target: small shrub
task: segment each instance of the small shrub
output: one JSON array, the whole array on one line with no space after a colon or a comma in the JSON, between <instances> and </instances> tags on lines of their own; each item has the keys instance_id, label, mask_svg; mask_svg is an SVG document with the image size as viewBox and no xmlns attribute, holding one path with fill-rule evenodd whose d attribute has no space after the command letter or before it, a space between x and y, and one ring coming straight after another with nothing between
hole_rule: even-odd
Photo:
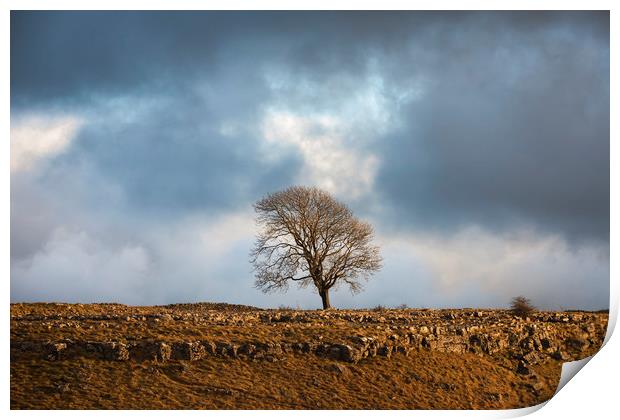
<instances>
[{"instance_id":1,"label":"small shrub","mask_svg":"<svg viewBox=\"0 0 620 420\"><path fill-rule=\"evenodd\" d=\"M377 311L378 312L386 310L386 309L387 308L382 305L378 305L371 309L374 311Z\"/></svg>"},{"instance_id":2,"label":"small shrub","mask_svg":"<svg viewBox=\"0 0 620 420\"><path fill-rule=\"evenodd\" d=\"M401 310L408 309L408 305L403 303L399 305L395 308Z\"/></svg>"},{"instance_id":3,"label":"small shrub","mask_svg":"<svg viewBox=\"0 0 620 420\"><path fill-rule=\"evenodd\" d=\"M523 318L531 314L536 308L532 304L531 306L530 300L522 296L519 296L512 299L511 306L511 310L514 315L518 316Z\"/></svg>"}]
</instances>

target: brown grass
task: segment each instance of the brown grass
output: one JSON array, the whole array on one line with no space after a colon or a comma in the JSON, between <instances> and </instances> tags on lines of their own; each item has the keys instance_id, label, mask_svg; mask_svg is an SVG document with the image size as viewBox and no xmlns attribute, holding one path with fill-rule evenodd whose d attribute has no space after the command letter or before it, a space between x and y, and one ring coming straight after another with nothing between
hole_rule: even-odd
<instances>
[{"instance_id":1,"label":"brown grass","mask_svg":"<svg viewBox=\"0 0 620 420\"><path fill-rule=\"evenodd\" d=\"M530 367L532 372L526 375L516 373L516 362L507 351L501 354L445 353L422 349L410 353L368 358L354 364L332 360L311 354L287 354L275 361L210 356L202 360L157 362L115 361L80 358L51 361L42 356L22 354L17 345L11 352L11 409L502 409L532 406L551 398L559 381L561 363L552 359ZM221 304L173 305L162 307L133 307L122 305L85 305L11 304L11 343L68 339L79 341L125 341L151 338L165 341L205 339L232 342L299 342L314 340L342 342L353 336L383 336L406 330L411 326L475 326L491 328L500 321L507 325L526 322L512 319L508 311L470 310L423 311L411 309L371 311L298 312L309 317L298 321L262 320L260 316L293 315L299 311L265 311L254 308ZM603 331L607 314L575 313L585 321L573 321L576 331ZM592 354L598 348L584 347L585 339L577 337L568 341L580 356ZM155 319L162 314L174 315L175 319ZM542 327L546 322L534 318L531 323ZM574 325L554 320L553 325ZM359 320L363 317L373 317L371 322Z\"/></svg>"},{"instance_id":2,"label":"brown grass","mask_svg":"<svg viewBox=\"0 0 620 420\"><path fill-rule=\"evenodd\" d=\"M411 354L365 360L356 365L332 362L315 356L303 355L277 362L235 360L214 358L192 362L144 363L85 360L70 360L55 362L36 360L22 361L11 366L11 409L457 409L517 408L534 405L549 399L557 386L560 370L558 362L539 367L537 382L542 387L536 391L531 378L518 375L502 367L490 359L468 354L457 357L448 354L419 351Z\"/></svg>"}]
</instances>

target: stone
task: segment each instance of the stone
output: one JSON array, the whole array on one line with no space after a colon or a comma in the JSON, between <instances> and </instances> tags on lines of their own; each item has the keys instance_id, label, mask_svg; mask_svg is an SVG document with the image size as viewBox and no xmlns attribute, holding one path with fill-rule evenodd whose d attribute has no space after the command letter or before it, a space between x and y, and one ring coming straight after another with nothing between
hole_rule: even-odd
<instances>
[{"instance_id":1,"label":"stone","mask_svg":"<svg viewBox=\"0 0 620 420\"><path fill-rule=\"evenodd\" d=\"M377 354L390 358L392 352L392 348L393 347L385 345L387 346L382 346L377 349Z\"/></svg>"},{"instance_id":2,"label":"stone","mask_svg":"<svg viewBox=\"0 0 620 420\"><path fill-rule=\"evenodd\" d=\"M240 346L239 347L237 353L243 355L251 355L255 353L256 351L256 346L252 344L244 344Z\"/></svg>"},{"instance_id":3,"label":"stone","mask_svg":"<svg viewBox=\"0 0 620 420\"><path fill-rule=\"evenodd\" d=\"M339 345L335 345L335 346L330 347L327 353L326 354L328 358L336 360L340 360L341 358L341 349Z\"/></svg>"},{"instance_id":4,"label":"stone","mask_svg":"<svg viewBox=\"0 0 620 420\"><path fill-rule=\"evenodd\" d=\"M172 351L171 347L167 344L163 342L155 342L150 346L151 352L151 359L160 362L165 362L170 360Z\"/></svg>"},{"instance_id":5,"label":"stone","mask_svg":"<svg viewBox=\"0 0 620 420\"><path fill-rule=\"evenodd\" d=\"M353 342L355 344L359 346L364 347L368 344L368 338L366 337L361 337L355 336L353 337L349 337L349 340Z\"/></svg>"},{"instance_id":6,"label":"stone","mask_svg":"<svg viewBox=\"0 0 620 420\"><path fill-rule=\"evenodd\" d=\"M288 343L281 343L280 346L282 350L283 353L288 353L292 351L292 344Z\"/></svg>"},{"instance_id":7,"label":"stone","mask_svg":"<svg viewBox=\"0 0 620 420\"><path fill-rule=\"evenodd\" d=\"M519 374L524 375L528 375L530 374L530 370L527 364L522 360L520 360L518 364L516 372Z\"/></svg>"},{"instance_id":8,"label":"stone","mask_svg":"<svg viewBox=\"0 0 620 420\"><path fill-rule=\"evenodd\" d=\"M352 363L357 363L361 358L361 351L352 347L348 345L341 345L340 349L341 353L341 360Z\"/></svg>"},{"instance_id":9,"label":"stone","mask_svg":"<svg viewBox=\"0 0 620 420\"><path fill-rule=\"evenodd\" d=\"M463 354L467 352L467 344L463 343L453 343L449 342L451 343L446 343L443 345L443 349L448 352L460 354Z\"/></svg>"},{"instance_id":10,"label":"stone","mask_svg":"<svg viewBox=\"0 0 620 420\"><path fill-rule=\"evenodd\" d=\"M318 344L316 348L316 354L319 355L325 355L329 354L331 350L331 346L328 344Z\"/></svg>"},{"instance_id":11,"label":"stone","mask_svg":"<svg viewBox=\"0 0 620 420\"><path fill-rule=\"evenodd\" d=\"M190 360L188 361L199 360L205 358L207 352L204 346L199 342L183 342L179 343L173 343L172 346L171 358L175 360Z\"/></svg>"},{"instance_id":12,"label":"stone","mask_svg":"<svg viewBox=\"0 0 620 420\"><path fill-rule=\"evenodd\" d=\"M237 357L238 346L233 344L228 344L226 347L226 355L233 358Z\"/></svg>"},{"instance_id":13,"label":"stone","mask_svg":"<svg viewBox=\"0 0 620 420\"><path fill-rule=\"evenodd\" d=\"M573 337L569 338L565 341L566 346L570 349L578 351L582 351L584 349L588 346L587 342L581 339Z\"/></svg>"},{"instance_id":14,"label":"stone","mask_svg":"<svg viewBox=\"0 0 620 420\"><path fill-rule=\"evenodd\" d=\"M396 346L394 350L395 352L406 355L409 355L410 350L409 347L403 346Z\"/></svg>"},{"instance_id":15,"label":"stone","mask_svg":"<svg viewBox=\"0 0 620 420\"><path fill-rule=\"evenodd\" d=\"M52 343L48 345L48 353L47 358L50 360L60 360L63 354L67 347L66 343Z\"/></svg>"},{"instance_id":16,"label":"stone","mask_svg":"<svg viewBox=\"0 0 620 420\"><path fill-rule=\"evenodd\" d=\"M266 345L265 352L268 354L273 354L277 355L282 353L282 349L279 343L270 343Z\"/></svg>"},{"instance_id":17,"label":"stone","mask_svg":"<svg viewBox=\"0 0 620 420\"><path fill-rule=\"evenodd\" d=\"M129 360L129 352L125 344L117 342L108 342L100 344L99 349L100 350L104 360L116 361L120 361Z\"/></svg>"},{"instance_id":18,"label":"stone","mask_svg":"<svg viewBox=\"0 0 620 420\"><path fill-rule=\"evenodd\" d=\"M342 375L348 373L348 369L344 366L340 364L334 363L336 364L332 364L328 365L327 369L332 372L336 373L338 375Z\"/></svg>"},{"instance_id":19,"label":"stone","mask_svg":"<svg viewBox=\"0 0 620 420\"><path fill-rule=\"evenodd\" d=\"M307 342L302 344L302 351L305 353L313 353L317 351L318 345L315 343L307 343Z\"/></svg>"},{"instance_id":20,"label":"stone","mask_svg":"<svg viewBox=\"0 0 620 420\"><path fill-rule=\"evenodd\" d=\"M200 343L204 348L206 353L207 354L211 355L215 355L216 353L216 344L210 341L205 340L201 340Z\"/></svg>"},{"instance_id":21,"label":"stone","mask_svg":"<svg viewBox=\"0 0 620 420\"><path fill-rule=\"evenodd\" d=\"M531 352L522 356L522 360L528 364L534 364L538 363L541 359L540 355L536 352Z\"/></svg>"},{"instance_id":22,"label":"stone","mask_svg":"<svg viewBox=\"0 0 620 420\"><path fill-rule=\"evenodd\" d=\"M62 393L64 392L68 392L70 389L70 384L68 383L61 383L56 386L57 390Z\"/></svg>"}]
</instances>

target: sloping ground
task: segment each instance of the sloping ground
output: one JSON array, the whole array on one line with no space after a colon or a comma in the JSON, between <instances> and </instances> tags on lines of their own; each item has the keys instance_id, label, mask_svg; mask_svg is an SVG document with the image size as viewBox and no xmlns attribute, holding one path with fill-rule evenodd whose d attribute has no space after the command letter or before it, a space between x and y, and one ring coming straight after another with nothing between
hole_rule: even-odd
<instances>
[{"instance_id":1,"label":"sloping ground","mask_svg":"<svg viewBox=\"0 0 620 420\"><path fill-rule=\"evenodd\" d=\"M454 408L517 408L536 404L551 397L559 379L562 361L581 359L598 351L606 331L607 313L577 312L558 313L538 312L523 320L501 310L358 310L316 311L264 310L236 305L203 303L140 308L114 304L78 305L54 304L11 304L11 408Z\"/></svg>"},{"instance_id":2,"label":"sloping ground","mask_svg":"<svg viewBox=\"0 0 620 420\"><path fill-rule=\"evenodd\" d=\"M560 365L556 362L541 366L535 375L519 375L497 364L494 360L468 354L459 357L423 350L406 356L398 354L390 358L373 358L354 364L336 362L309 355L286 358L278 363L249 360L213 358L191 362L143 363L90 360L71 360L61 361L27 360L11 364L11 409L20 409L255 409L471 409L516 408L535 405L548 399L553 395L559 381Z\"/></svg>"}]
</instances>

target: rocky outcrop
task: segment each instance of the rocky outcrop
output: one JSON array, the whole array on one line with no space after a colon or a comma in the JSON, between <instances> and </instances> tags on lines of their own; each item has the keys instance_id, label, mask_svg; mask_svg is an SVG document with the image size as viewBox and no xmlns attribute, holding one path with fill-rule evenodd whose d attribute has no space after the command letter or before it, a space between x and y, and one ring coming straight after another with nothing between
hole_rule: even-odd
<instances>
[{"instance_id":1,"label":"rocky outcrop","mask_svg":"<svg viewBox=\"0 0 620 420\"><path fill-rule=\"evenodd\" d=\"M199 312L184 312L189 307L182 306L175 312L90 314L86 312L78 315L24 313L11 317L11 358L42 358L53 361L71 358L90 358L111 361L146 361L165 362L171 360L195 361L212 357L220 357L272 361L298 354L312 354L335 361L354 363L373 357L390 357L394 354L408 355L413 351L434 351L460 354L501 355L513 360L517 372L527 374L529 367L550 359L562 361L575 360L591 355L602 345L607 325L607 313L577 312L559 313L539 312L526 319L516 318L506 311L474 310L396 310L374 311L293 311L253 310L219 311L208 309ZM170 339L132 339L127 337L97 341L82 339L94 328L104 332L106 337L113 335L114 325L123 325L129 331L135 323L173 333ZM278 337L272 340L212 337L207 334L188 340L184 338L183 327L196 326L233 326L244 331L262 330L260 337ZM27 330L35 327L40 331L62 331L62 339L32 340ZM279 329L296 332L277 336L270 333ZM333 331L350 332L338 337ZM131 307L120 306L123 311L129 311ZM331 338L324 338L321 331Z\"/></svg>"},{"instance_id":2,"label":"rocky outcrop","mask_svg":"<svg viewBox=\"0 0 620 420\"><path fill-rule=\"evenodd\" d=\"M223 357L274 360L283 356L305 353L340 361L354 363L366 358L378 356L389 357L395 353L407 354L415 350L428 350L461 354L467 352L490 355L503 352L522 362L520 366L535 364L547 359L566 360L577 358L584 350L601 347L603 336L585 332L577 336L547 329L540 331L531 328L525 332L514 332L506 334L480 332L452 335L446 332L421 329L425 333L412 332L402 335L393 334L387 337L349 337L342 343L309 342L259 343L216 342L201 340L182 342L160 342L151 340L120 342L65 341L52 343L24 341L11 341L11 357L41 357L52 360L80 357L119 361L132 360L140 361L149 360L163 362L170 360L182 360L193 361L213 357Z\"/></svg>"}]
</instances>

